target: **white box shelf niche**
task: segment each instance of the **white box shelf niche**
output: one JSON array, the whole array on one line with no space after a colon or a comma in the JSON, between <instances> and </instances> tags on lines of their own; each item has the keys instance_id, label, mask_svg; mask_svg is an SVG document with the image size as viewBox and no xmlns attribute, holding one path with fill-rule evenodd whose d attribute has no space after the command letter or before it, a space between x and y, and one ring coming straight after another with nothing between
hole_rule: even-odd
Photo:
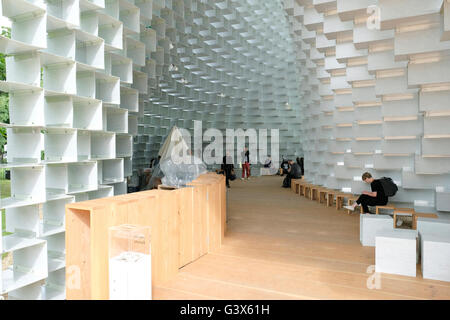
<instances>
[{"instance_id":1,"label":"white box shelf niche","mask_svg":"<svg viewBox=\"0 0 450 320\"><path fill-rule=\"evenodd\" d=\"M6 77L7 81L16 82L38 87L40 86L41 67L40 62L40 55L36 52L29 52L21 54L8 57L5 58L6 66Z\"/></svg>"},{"instance_id":2,"label":"white box shelf niche","mask_svg":"<svg viewBox=\"0 0 450 320\"><path fill-rule=\"evenodd\" d=\"M133 144L133 139L132 135L126 134L117 134L116 137L116 157L130 157L132 156Z\"/></svg>"},{"instance_id":3,"label":"white box shelf niche","mask_svg":"<svg viewBox=\"0 0 450 320\"><path fill-rule=\"evenodd\" d=\"M95 99L96 94L95 90L96 88L95 83L96 85L95 74L93 71L85 71L82 66L79 65L78 68L79 71L76 74L76 94L79 96Z\"/></svg>"},{"instance_id":4,"label":"white box shelf niche","mask_svg":"<svg viewBox=\"0 0 450 320\"><path fill-rule=\"evenodd\" d=\"M65 232L56 233L42 238L47 241L48 271L50 273L65 268Z\"/></svg>"},{"instance_id":5,"label":"white box shelf niche","mask_svg":"<svg viewBox=\"0 0 450 320\"><path fill-rule=\"evenodd\" d=\"M65 198L49 201L48 201L42 205L43 218L41 222L40 229L40 237L46 237L51 235L65 232L65 205L74 202L74 196L66 196Z\"/></svg>"},{"instance_id":6,"label":"white box shelf niche","mask_svg":"<svg viewBox=\"0 0 450 320\"><path fill-rule=\"evenodd\" d=\"M9 233L14 233L36 237L38 236L39 232L39 225L40 213L41 205L37 204L35 205L25 206L21 207L9 208L5 210L5 231Z\"/></svg>"},{"instance_id":7,"label":"white box shelf niche","mask_svg":"<svg viewBox=\"0 0 450 320\"><path fill-rule=\"evenodd\" d=\"M87 67L90 67L94 69L104 69L104 39L100 38L83 31L77 29L76 34L76 51L75 60L80 63Z\"/></svg>"},{"instance_id":8,"label":"white box shelf niche","mask_svg":"<svg viewBox=\"0 0 450 320\"><path fill-rule=\"evenodd\" d=\"M8 128L7 131L8 157L8 163L12 164L21 163L36 163L40 162L41 158L42 136L40 128L30 128L16 127L14 128Z\"/></svg>"},{"instance_id":9,"label":"white box shelf niche","mask_svg":"<svg viewBox=\"0 0 450 320\"><path fill-rule=\"evenodd\" d=\"M48 127L73 128L73 106L72 97L68 96L60 95L62 96L46 96L45 101L44 108L45 126Z\"/></svg>"},{"instance_id":10,"label":"white box shelf niche","mask_svg":"<svg viewBox=\"0 0 450 320\"><path fill-rule=\"evenodd\" d=\"M123 23L120 21L115 19L109 15L99 13L99 28L98 32L99 36L105 40L105 51L118 50L123 50Z\"/></svg>"},{"instance_id":11,"label":"white box shelf niche","mask_svg":"<svg viewBox=\"0 0 450 320\"><path fill-rule=\"evenodd\" d=\"M19 250L13 251L13 264L1 273L2 278L2 282L0 294L1 294L24 287L28 285L44 279L48 276L47 267L47 245L45 240L35 240L35 244L31 246L23 248Z\"/></svg>"},{"instance_id":12,"label":"white box shelf niche","mask_svg":"<svg viewBox=\"0 0 450 320\"><path fill-rule=\"evenodd\" d=\"M115 158L116 149L115 146L115 133L99 133L91 132L91 159L95 159L99 160L104 159L111 159Z\"/></svg>"},{"instance_id":13,"label":"white box shelf niche","mask_svg":"<svg viewBox=\"0 0 450 320\"><path fill-rule=\"evenodd\" d=\"M78 130L77 133L77 157L78 161L81 161L90 160L91 156L91 142L90 131Z\"/></svg>"},{"instance_id":14,"label":"white box shelf niche","mask_svg":"<svg viewBox=\"0 0 450 320\"><path fill-rule=\"evenodd\" d=\"M111 53L110 55L111 61L111 75L117 77L119 77L121 82L131 84L133 81L133 62L131 59L115 54Z\"/></svg>"},{"instance_id":15,"label":"white box shelf niche","mask_svg":"<svg viewBox=\"0 0 450 320\"><path fill-rule=\"evenodd\" d=\"M11 197L7 198L1 199L1 209L37 204L42 203L46 201L45 188L45 174L43 166L37 165L38 166L26 167L17 167L11 168Z\"/></svg>"},{"instance_id":16,"label":"white box shelf niche","mask_svg":"<svg viewBox=\"0 0 450 320\"><path fill-rule=\"evenodd\" d=\"M31 4L31 2L23 0L9 0L10 4L3 3L3 15L8 17L12 20L11 29L11 39L19 41L29 45L41 48L46 48L47 46L46 28L47 20L47 14L42 10L46 6L42 4L38 5ZM21 5L29 6L29 8L25 9ZM30 7L34 5L34 9ZM20 7L19 10L15 8Z\"/></svg>"},{"instance_id":17,"label":"white box shelf niche","mask_svg":"<svg viewBox=\"0 0 450 320\"><path fill-rule=\"evenodd\" d=\"M120 78L106 75L100 73L96 73L96 99L102 100L103 104L107 104L120 105L121 100Z\"/></svg>"},{"instance_id":18,"label":"white box shelf niche","mask_svg":"<svg viewBox=\"0 0 450 320\"><path fill-rule=\"evenodd\" d=\"M84 163L68 164L68 182L69 193L73 194L74 193L86 192L96 190L98 186L97 181L97 162L82 162Z\"/></svg>"},{"instance_id":19,"label":"white box shelf niche","mask_svg":"<svg viewBox=\"0 0 450 320\"><path fill-rule=\"evenodd\" d=\"M53 198L57 198L62 196L69 192L68 187L68 169L67 164L50 164L45 167L46 187L46 191L47 201Z\"/></svg>"},{"instance_id":20,"label":"white box shelf niche","mask_svg":"<svg viewBox=\"0 0 450 320\"><path fill-rule=\"evenodd\" d=\"M138 90L126 87L121 86L120 89L120 107L124 109L126 109L131 112L139 112L139 94Z\"/></svg>"},{"instance_id":21,"label":"white box shelf niche","mask_svg":"<svg viewBox=\"0 0 450 320\"><path fill-rule=\"evenodd\" d=\"M111 197L114 195L114 190L112 186L99 185L99 189L95 191L88 192L87 195L89 200L100 199L100 198Z\"/></svg>"},{"instance_id":22,"label":"white box shelf niche","mask_svg":"<svg viewBox=\"0 0 450 320\"><path fill-rule=\"evenodd\" d=\"M104 160L99 163L99 169L101 165L101 177L99 176L99 184L105 184L118 183L124 181L124 164L123 159L113 159L111 160Z\"/></svg>"},{"instance_id":23,"label":"white box shelf niche","mask_svg":"<svg viewBox=\"0 0 450 320\"><path fill-rule=\"evenodd\" d=\"M73 62L63 62L61 63L57 63L44 65L43 70L43 85L44 89L51 92L67 94L77 94L76 81L76 64Z\"/></svg>"},{"instance_id":24,"label":"white box shelf niche","mask_svg":"<svg viewBox=\"0 0 450 320\"><path fill-rule=\"evenodd\" d=\"M73 104L74 116L73 126L78 129L89 130L102 130L103 125L102 112L102 101L93 99L75 99Z\"/></svg>"},{"instance_id":25,"label":"white box shelf niche","mask_svg":"<svg viewBox=\"0 0 450 320\"><path fill-rule=\"evenodd\" d=\"M128 111L120 108L105 108L106 118L106 131L120 133L127 133L128 131Z\"/></svg>"},{"instance_id":26,"label":"white box shelf niche","mask_svg":"<svg viewBox=\"0 0 450 320\"><path fill-rule=\"evenodd\" d=\"M50 129L46 129L44 137L44 144L45 160L48 162L77 162L77 133L75 129L66 129L52 128Z\"/></svg>"},{"instance_id":27,"label":"white box shelf niche","mask_svg":"<svg viewBox=\"0 0 450 320\"><path fill-rule=\"evenodd\" d=\"M70 28L76 27L80 25L80 17L79 0L46 0L47 7L48 19L47 29L57 29L65 27Z\"/></svg>"}]
</instances>

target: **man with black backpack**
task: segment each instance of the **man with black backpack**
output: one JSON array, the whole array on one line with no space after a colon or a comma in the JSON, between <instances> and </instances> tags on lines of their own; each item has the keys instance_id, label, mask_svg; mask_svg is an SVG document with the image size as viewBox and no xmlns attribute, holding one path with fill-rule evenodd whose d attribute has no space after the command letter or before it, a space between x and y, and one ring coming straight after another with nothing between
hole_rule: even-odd
<instances>
[{"instance_id":1,"label":"man with black backpack","mask_svg":"<svg viewBox=\"0 0 450 320\"><path fill-rule=\"evenodd\" d=\"M354 204L350 206L345 206L346 209L353 211L357 205L361 205L364 213L370 213L368 206L382 206L388 204L388 197L396 195L398 188L392 180L391 178L384 177L380 179L374 179L368 171L362 175L362 180L367 183L371 185L372 192L365 191L364 190L362 194Z\"/></svg>"}]
</instances>

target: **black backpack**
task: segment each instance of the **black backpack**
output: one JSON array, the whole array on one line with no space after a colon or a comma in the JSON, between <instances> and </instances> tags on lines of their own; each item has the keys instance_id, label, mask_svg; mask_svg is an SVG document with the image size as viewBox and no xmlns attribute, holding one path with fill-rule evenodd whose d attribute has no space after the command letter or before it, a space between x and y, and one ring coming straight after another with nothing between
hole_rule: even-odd
<instances>
[{"instance_id":1,"label":"black backpack","mask_svg":"<svg viewBox=\"0 0 450 320\"><path fill-rule=\"evenodd\" d=\"M398 189L397 185L395 184L391 178L387 177L382 177L380 180L382 186L385 194L388 197L396 196L394 195L397 193Z\"/></svg>"}]
</instances>

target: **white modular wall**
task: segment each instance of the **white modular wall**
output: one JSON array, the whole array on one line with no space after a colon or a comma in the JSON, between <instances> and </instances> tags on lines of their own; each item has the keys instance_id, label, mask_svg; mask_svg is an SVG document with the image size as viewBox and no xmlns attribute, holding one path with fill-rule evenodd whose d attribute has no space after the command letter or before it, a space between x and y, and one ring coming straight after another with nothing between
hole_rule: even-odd
<instances>
[{"instance_id":1,"label":"white modular wall","mask_svg":"<svg viewBox=\"0 0 450 320\"><path fill-rule=\"evenodd\" d=\"M13 234L0 240L1 253L12 253L14 262L8 271L1 272L0 294L7 294L10 299L64 299L64 203L106 197L127 192L127 177L137 178L139 170L148 167L151 158L155 157L172 126L194 130L194 120L202 121L203 129L216 128L224 132L226 128L268 129L270 142L270 129L280 129L279 154L292 157L301 155L299 81L302 72L296 68L295 43L289 32L289 25L281 1L189 0L1 0L1 14L12 21L12 39L0 37L0 52L11 55L6 59L7 79L0 83L0 90L9 93L11 121L8 130L8 164L3 166L11 170L11 198L1 200L1 208L7 209L6 228ZM235 159L240 162L240 151L235 143ZM252 154L253 160L265 161Z\"/></svg>"},{"instance_id":2,"label":"white modular wall","mask_svg":"<svg viewBox=\"0 0 450 320\"><path fill-rule=\"evenodd\" d=\"M430 212L438 210L449 211L449 199L446 195L450 186L450 76L450 45L449 28L450 6L448 1L438 0L363 0L359 1L335 0L326 1L306 0L288 0L283 3L290 22L291 34L296 44L296 61L301 83L299 90L301 98L301 132L300 137L305 153L306 180L332 188L358 193L367 188L361 180L361 173L371 171L377 177L390 175L401 188L392 201L412 204L419 210ZM375 20L379 12L379 29Z\"/></svg>"}]
</instances>

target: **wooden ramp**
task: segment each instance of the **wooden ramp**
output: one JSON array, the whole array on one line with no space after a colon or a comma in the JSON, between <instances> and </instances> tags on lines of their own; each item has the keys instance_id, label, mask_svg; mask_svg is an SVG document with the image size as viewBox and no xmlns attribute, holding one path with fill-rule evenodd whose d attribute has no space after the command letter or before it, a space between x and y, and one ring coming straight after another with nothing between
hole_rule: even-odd
<instances>
[{"instance_id":1,"label":"wooden ramp","mask_svg":"<svg viewBox=\"0 0 450 320\"><path fill-rule=\"evenodd\" d=\"M228 227L223 247L199 259L181 269L179 274L174 280L154 288L154 299L450 299L450 283L422 279L419 265L417 278L381 274L378 283L381 289L369 289L367 285L375 286L376 282L372 273L366 273L374 263L374 248L362 247L359 242L359 214L347 215L345 211L338 211L294 194L290 189L281 188L282 177L259 177L246 181L234 181L228 192L227 208L228 220Z\"/></svg>"}]
</instances>

